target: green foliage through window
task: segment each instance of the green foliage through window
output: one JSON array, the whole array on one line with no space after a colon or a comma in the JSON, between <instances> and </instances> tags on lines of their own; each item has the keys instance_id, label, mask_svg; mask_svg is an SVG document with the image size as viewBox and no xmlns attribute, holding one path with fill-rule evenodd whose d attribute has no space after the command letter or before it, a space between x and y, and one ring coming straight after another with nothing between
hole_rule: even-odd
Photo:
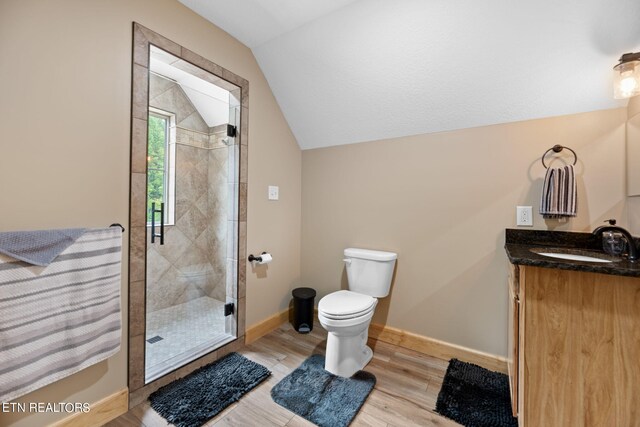
<instances>
[{"instance_id":1,"label":"green foliage through window","mask_svg":"<svg viewBox=\"0 0 640 427\"><path fill-rule=\"evenodd\" d=\"M160 209L160 203L165 202L165 210L166 208L166 159L168 122L167 118L150 114L148 122L148 148L147 171L147 222L151 223L151 210L152 203L156 202L156 209Z\"/></svg>"}]
</instances>

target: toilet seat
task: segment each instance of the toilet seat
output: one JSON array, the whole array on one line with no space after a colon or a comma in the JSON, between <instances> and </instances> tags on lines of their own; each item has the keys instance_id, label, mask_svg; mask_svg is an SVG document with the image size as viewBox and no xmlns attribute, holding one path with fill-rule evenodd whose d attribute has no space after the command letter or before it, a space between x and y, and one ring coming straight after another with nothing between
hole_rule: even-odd
<instances>
[{"instance_id":1,"label":"toilet seat","mask_svg":"<svg viewBox=\"0 0 640 427\"><path fill-rule=\"evenodd\" d=\"M364 316L374 311L377 304L377 299L367 295L345 290L341 290L327 295L320 300L318 307L319 314L328 319L337 320L346 320Z\"/></svg>"}]
</instances>

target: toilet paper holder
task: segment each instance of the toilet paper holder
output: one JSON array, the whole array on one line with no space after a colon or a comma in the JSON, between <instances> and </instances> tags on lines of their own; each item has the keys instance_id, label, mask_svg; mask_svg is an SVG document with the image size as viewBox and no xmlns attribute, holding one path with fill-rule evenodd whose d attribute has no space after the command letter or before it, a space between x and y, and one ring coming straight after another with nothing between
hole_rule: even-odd
<instances>
[{"instance_id":1,"label":"toilet paper holder","mask_svg":"<svg viewBox=\"0 0 640 427\"><path fill-rule=\"evenodd\" d=\"M251 253L248 257L248 261L251 262L262 262L262 256L258 256L257 257L252 254ZM260 255L264 255L268 253L266 252L262 252L262 254Z\"/></svg>"}]
</instances>

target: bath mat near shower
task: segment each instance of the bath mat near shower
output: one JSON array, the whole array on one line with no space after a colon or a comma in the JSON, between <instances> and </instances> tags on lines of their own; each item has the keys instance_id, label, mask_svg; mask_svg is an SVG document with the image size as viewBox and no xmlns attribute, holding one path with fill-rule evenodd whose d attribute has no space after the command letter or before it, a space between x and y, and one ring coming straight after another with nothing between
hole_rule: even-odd
<instances>
[{"instance_id":1,"label":"bath mat near shower","mask_svg":"<svg viewBox=\"0 0 640 427\"><path fill-rule=\"evenodd\" d=\"M476 365L460 361L456 359L451 359L436 404L436 412L465 426L472 427L518 427L517 419L512 416L508 379L507 375L491 371Z\"/></svg>"},{"instance_id":2,"label":"bath mat near shower","mask_svg":"<svg viewBox=\"0 0 640 427\"><path fill-rule=\"evenodd\" d=\"M373 374L363 371L358 371L350 378L339 377L324 370L324 357L320 355L313 355L308 358L297 368L277 384L271 391L271 396L276 403L321 427L345 427L349 425L364 403L376 383L376 379Z\"/></svg>"},{"instance_id":3,"label":"bath mat near shower","mask_svg":"<svg viewBox=\"0 0 640 427\"><path fill-rule=\"evenodd\" d=\"M149 396L149 401L152 408L168 421L178 427L200 427L231 404L237 401L245 394L266 379L271 373L267 368L246 358L238 353L231 353L226 356L214 362L199 369L185 377L177 380L161 388Z\"/></svg>"}]
</instances>

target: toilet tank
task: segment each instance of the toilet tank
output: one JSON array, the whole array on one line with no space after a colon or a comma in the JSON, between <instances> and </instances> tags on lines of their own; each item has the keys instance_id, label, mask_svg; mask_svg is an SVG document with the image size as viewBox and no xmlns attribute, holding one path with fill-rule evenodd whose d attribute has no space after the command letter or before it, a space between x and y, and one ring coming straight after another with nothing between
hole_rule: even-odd
<instances>
[{"instance_id":1,"label":"toilet tank","mask_svg":"<svg viewBox=\"0 0 640 427\"><path fill-rule=\"evenodd\" d=\"M355 248L348 248L344 250L345 262L349 286L349 290L377 298L386 297L390 290L391 282L395 264L397 257L397 253Z\"/></svg>"}]
</instances>

